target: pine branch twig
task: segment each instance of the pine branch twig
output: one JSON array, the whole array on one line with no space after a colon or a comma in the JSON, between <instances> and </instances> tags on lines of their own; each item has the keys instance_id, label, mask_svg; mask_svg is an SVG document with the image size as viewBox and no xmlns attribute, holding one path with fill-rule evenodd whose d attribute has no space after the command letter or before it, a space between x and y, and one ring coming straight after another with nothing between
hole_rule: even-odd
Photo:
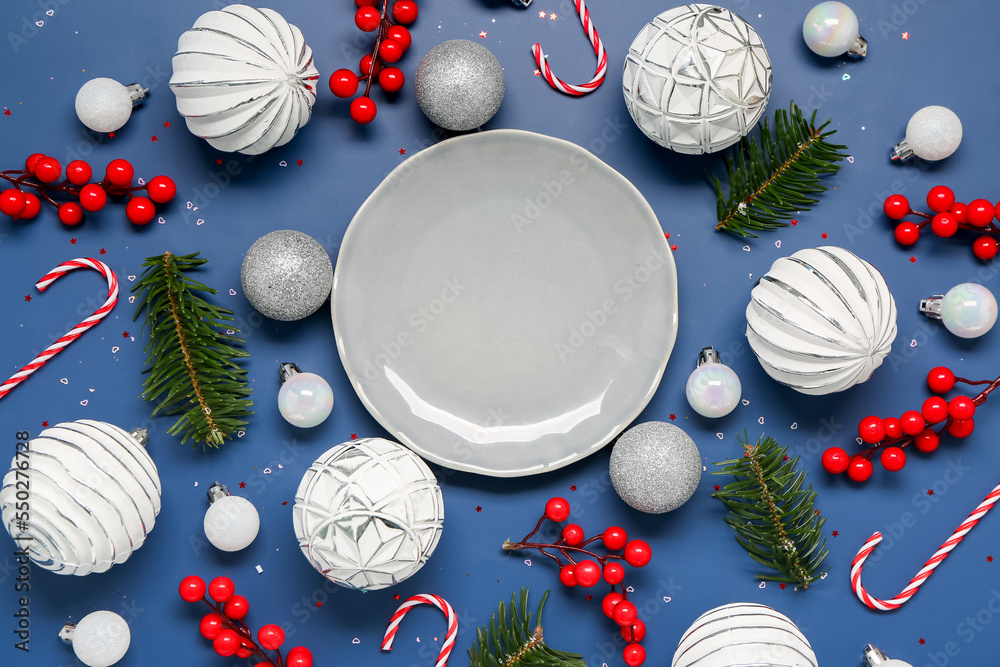
<instances>
[{"instance_id":1,"label":"pine branch twig","mask_svg":"<svg viewBox=\"0 0 1000 667\"><path fill-rule=\"evenodd\" d=\"M243 418L252 414L245 370L233 360L249 356L246 351L234 346L243 343L232 326L232 311L209 304L199 293L214 294L218 291L191 279L188 274L208 261L197 257L198 253L182 256L167 252L161 256L147 258L142 265L145 269L131 291L141 293L133 320L145 313L142 331L149 330L149 340L144 348L148 355L143 394L144 400L159 401L151 414L180 415L167 434L182 436L182 444L190 438L206 447L217 448L248 422Z\"/></svg>"},{"instance_id":2,"label":"pine branch twig","mask_svg":"<svg viewBox=\"0 0 1000 667\"><path fill-rule=\"evenodd\" d=\"M549 590L543 595L532 622L532 616L528 608L528 589L522 588L519 596L512 594L509 611L501 601L498 613L492 615L488 626L480 626L477 630L477 639L469 650L470 667L587 667L581 655L551 649L544 642L541 621L541 615Z\"/></svg>"},{"instance_id":3,"label":"pine branch twig","mask_svg":"<svg viewBox=\"0 0 1000 667\"><path fill-rule=\"evenodd\" d=\"M712 474L731 474L738 479L712 495L723 503L729 511L726 521L734 531L736 539L756 562L776 571L779 575L757 574L757 579L791 583L805 590L827 572L817 572L828 554L824 541L820 544L825 519L813 506L817 494L810 485L805 486L806 473L796 470L798 458L788 459L786 447L781 447L776 440L762 435L754 445L745 436L740 441L744 452L743 457L715 463L723 469Z\"/></svg>"},{"instance_id":4,"label":"pine branch twig","mask_svg":"<svg viewBox=\"0 0 1000 667\"><path fill-rule=\"evenodd\" d=\"M729 194L724 193L721 179L708 174L717 196L717 229L745 237L757 238L756 231L768 231L787 226L787 222L796 213L807 210L818 201L815 196L827 190L820 182L820 176L836 173L840 167L838 163L847 157L846 146L831 144L827 140L837 130L827 130L830 120L816 127L816 110L807 121L798 106L791 101L788 112L780 109L775 113L773 134L767 118L759 129L759 142L752 136L744 137L725 157Z\"/></svg>"}]
</instances>

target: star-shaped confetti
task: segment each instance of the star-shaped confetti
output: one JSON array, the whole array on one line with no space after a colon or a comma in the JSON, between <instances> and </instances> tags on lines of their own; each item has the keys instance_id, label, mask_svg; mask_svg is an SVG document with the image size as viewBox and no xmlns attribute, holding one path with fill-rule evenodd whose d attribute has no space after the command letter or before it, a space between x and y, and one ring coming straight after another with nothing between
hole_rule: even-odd
<instances>
[{"instance_id":1,"label":"star-shaped confetti","mask_svg":"<svg viewBox=\"0 0 1000 667\"><path fill-rule=\"evenodd\" d=\"M920 645L924 645L926 643L924 638L919 638L918 642Z\"/></svg>"},{"instance_id":2,"label":"star-shaped confetti","mask_svg":"<svg viewBox=\"0 0 1000 667\"><path fill-rule=\"evenodd\" d=\"M551 20L555 20L557 19L557 15L555 13L551 13L549 16L550 21Z\"/></svg>"},{"instance_id":3,"label":"star-shaped confetti","mask_svg":"<svg viewBox=\"0 0 1000 667\"><path fill-rule=\"evenodd\" d=\"M130 335L128 331L123 331L123 335L122 333L123 338L129 338L129 334Z\"/></svg>"},{"instance_id":4,"label":"star-shaped confetti","mask_svg":"<svg viewBox=\"0 0 1000 667\"><path fill-rule=\"evenodd\" d=\"M779 588L783 590L786 588L786 584L784 583L780 583Z\"/></svg>"},{"instance_id":5,"label":"star-shaped confetti","mask_svg":"<svg viewBox=\"0 0 1000 667\"><path fill-rule=\"evenodd\" d=\"M77 243L77 239L75 238L71 238L70 241L71 245L75 245Z\"/></svg>"},{"instance_id":6,"label":"star-shaped confetti","mask_svg":"<svg viewBox=\"0 0 1000 667\"><path fill-rule=\"evenodd\" d=\"M788 455L784 455L782 460L784 461L788 461L789 459Z\"/></svg>"},{"instance_id":7,"label":"star-shaped confetti","mask_svg":"<svg viewBox=\"0 0 1000 667\"><path fill-rule=\"evenodd\" d=\"M321 601L317 601L316 603L316 607L320 608L323 606L323 602Z\"/></svg>"},{"instance_id":8,"label":"star-shaped confetti","mask_svg":"<svg viewBox=\"0 0 1000 667\"><path fill-rule=\"evenodd\" d=\"M170 122L169 121L165 121L164 123L164 127L166 128L170 128L171 126Z\"/></svg>"},{"instance_id":9,"label":"star-shaped confetti","mask_svg":"<svg viewBox=\"0 0 1000 667\"><path fill-rule=\"evenodd\" d=\"M533 73L536 77L541 75L541 73L539 69L535 69Z\"/></svg>"},{"instance_id":10,"label":"star-shaped confetti","mask_svg":"<svg viewBox=\"0 0 1000 667\"><path fill-rule=\"evenodd\" d=\"M25 295L25 300L26 302L30 302L32 299L33 298L29 295Z\"/></svg>"},{"instance_id":11,"label":"star-shaped confetti","mask_svg":"<svg viewBox=\"0 0 1000 667\"><path fill-rule=\"evenodd\" d=\"M798 222L796 218L795 220L794 218L790 221L792 226L797 226Z\"/></svg>"},{"instance_id":12,"label":"star-shaped confetti","mask_svg":"<svg viewBox=\"0 0 1000 667\"><path fill-rule=\"evenodd\" d=\"M352 440L356 440L358 437L356 433L352 433L350 436L351 441Z\"/></svg>"},{"instance_id":13,"label":"star-shaped confetti","mask_svg":"<svg viewBox=\"0 0 1000 667\"><path fill-rule=\"evenodd\" d=\"M482 512L482 508L481 506L477 506L475 509L476 512L478 513Z\"/></svg>"},{"instance_id":14,"label":"star-shaped confetti","mask_svg":"<svg viewBox=\"0 0 1000 667\"><path fill-rule=\"evenodd\" d=\"M991 563L992 563L993 559L992 555L988 556L987 557L987 561Z\"/></svg>"},{"instance_id":15,"label":"star-shaped confetti","mask_svg":"<svg viewBox=\"0 0 1000 667\"><path fill-rule=\"evenodd\" d=\"M902 36L902 39L907 40L909 39L910 34L907 32L903 32L901 36Z\"/></svg>"},{"instance_id":16,"label":"star-shaped confetti","mask_svg":"<svg viewBox=\"0 0 1000 667\"><path fill-rule=\"evenodd\" d=\"M245 488L246 484L246 483L242 481L240 482L239 483L239 488Z\"/></svg>"},{"instance_id":17,"label":"star-shaped confetti","mask_svg":"<svg viewBox=\"0 0 1000 667\"><path fill-rule=\"evenodd\" d=\"M395 594L394 596L394 600L398 600L400 599L400 595L399 594Z\"/></svg>"},{"instance_id":18,"label":"star-shaped confetti","mask_svg":"<svg viewBox=\"0 0 1000 667\"><path fill-rule=\"evenodd\" d=\"M298 159L296 163L297 163L298 166L302 166L304 163L303 164L303 159Z\"/></svg>"},{"instance_id":19,"label":"star-shaped confetti","mask_svg":"<svg viewBox=\"0 0 1000 667\"><path fill-rule=\"evenodd\" d=\"M219 165L221 165L223 164L223 160L220 158L215 162Z\"/></svg>"},{"instance_id":20,"label":"star-shaped confetti","mask_svg":"<svg viewBox=\"0 0 1000 667\"><path fill-rule=\"evenodd\" d=\"M156 142L158 139L156 135L152 135L151 140L152 142Z\"/></svg>"},{"instance_id":21,"label":"star-shaped confetti","mask_svg":"<svg viewBox=\"0 0 1000 667\"><path fill-rule=\"evenodd\" d=\"M538 15L539 17L544 19L546 16L546 12L544 11L539 11Z\"/></svg>"},{"instance_id":22,"label":"star-shaped confetti","mask_svg":"<svg viewBox=\"0 0 1000 667\"><path fill-rule=\"evenodd\" d=\"M42 427L45 428L47 428L49 424L48 421L43 421L42 423Z\"/></svg>"},{"instance_id":23,"label":"star-shaped confetti","mask_svg":"<svg viewBox=\"0 0 1000 667\"><path fill-rule=\"evenodd\" d=\"M933 496L934 494L934 493L933 489L928 489L927 494L929 496Z\"/></svg>"},{"instance_id":24,"label":"star-shaped confetti","mask_svg":"<svg viewBox=\"0 0 1000 667\"><path fill-rule=\"evenodd\" d=\"M404 148L400 148L399 150L399 154L401 155L405 155L406 151L406 149Z\"/></svg>"},{"instance_id":25,"label":"star-shaped confetti","mask_svg":"<svg viewBox=\"0 0 1000 667\"><path fill-rule=\"evenodd\" d=\"M831 532L833 537L837 537L839 536L839 532L835 530Z\"/></svg>"},{"instance_id":26,"label":"star-shaped confetti","mask_svg":"<svg viewBox=\"0 0 1000 667\"><path fill-rule=\"evenodd\" d=\"M917 260L915 256L911 256L909 259L909 260L911 263L915 263Z\"/></svg>"},{"instance_id":27,"label":"star-shaped confetti","mask_svg":"<svg viewBox=\"0 0 1000 667\"><path fill-rule=\"evenodd\" d=\"M111 138L115 138L115 132L113 131L109 133L108 132L108 137Z\"/></svg>"},{"instance_id":28,"label":"star-shaped confetti","mask_svg":"<svg viewBox=\"0 0 1000 667\"><path fill-rule=\"evenodd\" d=\"M827 239L828 238L828 234L824 232L824 233L821 234L821 236L823 239Z\"/></svg>"},{"instance_id":29,"label":"star-shaped confetti","mask_svg":"<svg viewBox=\"0 0 1000 667\"><path fill-rule=\"evenodd\" d=\"M570 490L571 492L575 492L577 489L576 485L574 484L570 486Z\"/></svg>"},{"instance_id":30,"label":"star-shaped confetti","mask_svg":"<svg viewBox=\"0 0 1000 667\"><path fill-rule=\"evenodd\" d=\"M484 39L488 36L487 35L486 31L482 31L479 33L479 37Z\"/></svg>"},{"instance_id":31,"label":"star-shaped confetti","mask_svg":"<svg viewBox=\"0 0 1000 667\"><path fill-rule=\"evenodd\" d=\"M7 108L4 112L5 117L6 116L10 116L11 115L11 111L8 109Z\"/></svg>"},{"instance_id":32,"label":"star-shaped confetti","mask_svg":"<svg viewBox=\"0 0 1000 667\"><path fill-rule=\"evenodd\" d=\"M670 413L669 418L671 420L675 420L676 418L676 414L674 413Z\"/></svg>"},{"instance_id":33,"label":"star-shaped confetti","mask_svg":"<svg viewBox=\"0 0 1000 667\"><path fill-rule=\"evenodd\" d=\"M283 501L282 504L283 506L288 504L288 501Z\"/></svg>"},{"instance_id":34,"label":"star-shaped confetti","mask_svg":"<svg viewBox=\"0 0 1000 667\"><path fill-rule=\"evenodd\" d=\"M720 486L718 485L714 485L714 491L718 491L720 490Z\"/></svg>"},{"instance_id":35,"label":"star-shaped confetti","mask_svg":"<svg viewBox=\"0 0 1000 667\"><path fill-rule=\"evenodd\" d=\"M588 601L590 601L592 600L592 596L589 594L584 598Z\"/></svg>"},{"instance_id":36,"label":"star-shaped confetti","mask_svg":"<svg viewBox=\"0 0 1000 667\"><path fill-rule=\"evenodd\" d=\"M105 248L101 248L99 251L100 256L101 255L105 255L106 254L106 250Z\"/></svg>"},{"instance_id":37,"label":"star-shaped confetti","mask_svg":"<svg viewBox=\"0 0 1000 667\"><path fill-rule=\"evenodd\" d=\"M664 233L665 240L666 239L670 239L671 237L670 233Z\"/></svg>"}]
</instances>

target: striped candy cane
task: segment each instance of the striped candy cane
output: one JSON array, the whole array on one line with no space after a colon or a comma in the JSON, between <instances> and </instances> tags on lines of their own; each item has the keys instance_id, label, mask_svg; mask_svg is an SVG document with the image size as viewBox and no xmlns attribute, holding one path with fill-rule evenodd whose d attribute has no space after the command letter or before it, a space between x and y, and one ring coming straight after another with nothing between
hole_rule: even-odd
<instances>
[{"instance_id":1,"label":"striped candy cane","mask_svg":"<svg viewBox=\"0 0 1000 667\"><path fill-rule=\"evenodd\" d=\"M904 589L894 599L884 600L872 597L864 588L861 582L861 572L865 561L882 539L882 534L878 532L874 533L863 546L854 559L851 572L851 582L856 594L862 602L871 608L881 611L889 611L897 609L913 596L924 582L955 547L1000 498L1000 484L998 484L925 564Z\"/></svg>"},{"instance_id":2,"label":"striped candy cane","mask_svg":"<svg viewBox=\"0 0 1000 667\"><path fill-rule=\"evenodd\" d=\"M417 605L426 604L432 605L438 608L446 615L448 626L447 633L436 663L436 667L445 667L456 642L458 627L457 615L451 605L441 597L433 594L419 594L409 598L399 607L390 620L381 645L381 650L390 651L400 623L404 615L412 608Z\"/></svg>"},{"instance_id":3,"label":"striped candy cane","mask_svg":"<svg viewBox=\"0 0 1000 667\"><path fill-rule=\"evenodd\" d=\"M108 296L106 302L90 316L85 319L47 348L0 386L0 399L6 396L10 391L63 349L104 318L116 304L119 291L117 277L107 264L92 258L77 258L63 263L52 270L36 283L36 288L43 293L55 280L72 270L80 268L90 268L98 271L108 280Z\"/></svg>"},{"instance_id":4,"label":"striped candy cane","mask_svg":"<svg viewBox=\"0 0 1000 667\"><path fill-rule=\"evenodd\" d=\"M598 61L598 67L593 79L584 84L574 85L568 84L553 75L540 43L533 44L532 51L539 69L548 83L558 91L575 96L581 96L595 90L603 82L607 68L607 56L602 42L592 22L584 0L574 0L582 24L594 48Z\"/></svg>"}]
</instances>

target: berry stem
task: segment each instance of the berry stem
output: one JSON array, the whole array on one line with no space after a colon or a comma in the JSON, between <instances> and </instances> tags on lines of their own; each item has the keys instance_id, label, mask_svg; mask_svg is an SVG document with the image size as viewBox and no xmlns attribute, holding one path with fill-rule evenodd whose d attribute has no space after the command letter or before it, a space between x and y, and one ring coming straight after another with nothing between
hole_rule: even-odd
<instances>
[{"instance_id":1,"label":"berry stem","mask_svg":"<svg viewBox=\"0 0 1000 667\"><path fill-rule=\"evenodd\" d=\"M259 657L267 661L273 667L283 667L283 661L279 650L277 650L277 663L269 656L253 641L252 634L247 625L242 621L235 621L226 616L222 609L222 603L213 603L203 596L202 600L206 605L222 619L223 625L232 630L250 642L251 646L244 646L251 654Z\"/></svg>"},{"instance_id":2,"label":"berry stem","mask_svg":"<svg viewBox=\"0 0 1000 667\"><path fill-rule=\"evenodd\" d=\"M387 30L393 24L389 21L388 14L388 0L382 0L382 7L380 23L377 31L373 48L371 55L371 64L369 68L369 72L364 77L366 84L364 96L369 97L371 88L376 78L374 74L377 64L381 64L381 58L379 54L380 46Z\"/></svg>"}]
</instances>

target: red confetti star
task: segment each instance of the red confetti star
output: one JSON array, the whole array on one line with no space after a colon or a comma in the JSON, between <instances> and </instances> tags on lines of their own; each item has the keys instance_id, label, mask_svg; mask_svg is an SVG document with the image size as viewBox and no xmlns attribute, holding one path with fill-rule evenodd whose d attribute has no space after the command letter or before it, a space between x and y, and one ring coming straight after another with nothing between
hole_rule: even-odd
<instances>
[{"instance_id":1,"label":"red confetti star","mask_svg":"<svg viewBox=\"0 0 1000 667\"><path fill-rule=\"evenodd\" d=\"M911 256L909 259L909 260L911 263L915 263L917 260L915 256Z\"/></svg>"},{"instance_id":2,"label":"red confetti star","mask_svg":"<svg viewBox=\"0 0 1000 667\"><path fill-rule=\"evenodd\" d=\"M356 433L352 433L350 437L351 440L356 440L358 436L357 435Z\"/></svg>"},{"instance_id":3,"label":"red confetti star","mask_svg":"<svg viewBox=\"0 0 1000 667\"><path fill-rule=\"evenodd\" d=\"M670 246L672 251L676 252L678 247L676 244Z\"/></svg>"},{"instance_id":4,"label":"red confetti star","mask_svg":"<svg viewBox=\"0 0 1000 667\"><path fill-rule=\"evenodd\" d=\"M49 424L48 421L43 421L42 423L42 427L45 428L47 428Z\"/></svg>"},{"instance_id":5,"label":"red confetti star","mask_svg":"<svg viewBox=\"0 0 1000 667\"><path fill-rule=\"evenodd\" d=\"M297 165L300 166L304 165L303 164L303 160L302 159L298 159L297 161Z\"/></svg>"},{"instance_id":6,"label":"red confetti star","mask_svg":"<svg viewBox=\"0 0 1000 667\"><path fill-rule=\"evenodd\" d=\"M240 488L245 488L246 484L246 483L242 481L238 483Z\"/></svg>"},{"instance_id":7,"label":"red confetti star","mask_svg":"<svg viewBox=\"0 0 1000 667\"><path fill-rule=\"evenodd\" d=\"M933 489L929 489L927 492L928 497L929 496L933 496L934 494L934 493Z\"/></svg>"},{"instance_id":8,"label":"red confetti star","mask_svg":"<svg viewBox=\"0 0 1000 667\"><path fill-rule=\"evenodd\" d=\"M592 600L592 596L589 594L587 594L585 599L588 601L590 601Z\"/></svg>"},{"instance_id":9,"label":"red confetti star","mask_svg":"<svg viewBox=\"0 0 1000 667\"><path fill-rule=\"evenodd\" d=\"M316 604L316 606L320 608L323 606L323 602L321 601L317 601Z\"/></svg>"},{"instance_id":10,"label":"red confetti star","mask_svg":"<svg viewBox=\"0 0 1000 667\"><path fill-rule=\"evenodd\" d=\"M479 34L480 38L484 38L484 40L487 36L487 34L485 31L481 31Z\"/></svg>"},{"instance_id":11,"label":"red confetti star","mask_svg":"<svg viewBox=\"0 0 1000 667\"><path fill-rule=\"evenodd\" d=\"M821 514L820 510L815 510L815 513L816 515L820 515Z\"/></svg>"},{"instance_id":12,"label":"red confetti star","mask_svg":"<svg viewBox=\"0 0 1000 667\"><path fill-rule=\"evenodd\" d=\"M152 142L156 142L158 139L156 135L152 135L151 140Z\"/></svg>"},{"instance_id":13,"label":"red confetti star","mask_svg":"<svg viewBox=\"0 0 1000 667\"><path fill-rule=\"evenodd\" d=\"M669 418L671 420L675 420L676 418L676 414L672 413L670 413Z\"/></svg>"},{"instance_id":14,"label":"red confetti star","mask_svg":"<svg viewBox=\"0 0 1000 667\"><path fill-rule=\"evenodd\" d=\"M918 641L918 642L920 645L924 645L925 644L925 640L924 638L920 638Z\"/></svg>"},{"instance_id":15,"label":"red confetti star","mask_svg":"<svg viewBox=\"0 0 1000 667\"><path fill-rule=\"evenodd\" d=\"M30 302L32 299L33 298L29 295L25 295L25 300L26 302Z\"/></svg>"},{"instance_id":16,"label":"red confetti star","mask_svg":"<svg viewBox=\"0 0 1000 667\"><path fill-rule=\"evenodd\" d=\"M217 164L221 165L223 164L223 160L220 158L216 160Z\"/></svg>"},{"instance_id":17,"label":"red confetti star","mask_svg":"<svg viewBox=\"0 0 1000 667\"><path fill-rule=\"evenodd\" d=\"M125 338L129 338L129 333L128 331L124 331L122 335L124 339Z\"/></svg>"},{"instance_id":18,"label":"red confetti star","mask_svg":"<svg viewBox=\"0 0 1000 667\"><path fill-rule=\"evenodd\" d=\"M169 121L167 121L163 123L165 128L170 128L171 126L170 122Z\"/></svg>"},{"instance_id":19,"label":"red confetti star","mask_svg":"<svg viewBox=\"0 0 1000 667\"><path fill-rule=\"evenodd\" d=\"M401 155L405 155L406 151L405 148L400 148L399 150L399 154Z\"/></svg>"},{"instance_id":20,"label":"red confetti star","mask_svg":"<svg viewBox=\"0 0 1000 667\"><path fill-rule=\"evenodd\" d=\"M107 134L109 138L114 138L115 136L115 132L113 131Z\"/></svg>"},{"instance_id":21,"label":"red confetti star","mask_svg":"<svg viewBox=\"0 0 1000 667\"><path fill-rule=\"evenodd\" d=\"M71 244L74 245L77 243L77 239L75 238L71 238L70 241Z\"/></svg>"},{"instance_id":22,"label":"red confetti star","mask_svg":"<svg viewBox=\"0 0 1000 667\"><path fill-rule=\"evenodd\" d=\"M395 594L394 597L395 600L399 600L400 599L400 595L399 594Z\"/></svg>"},{"instance_id":23,"label":"red confetti star","mask_svg":"<svg viewBox=\"0 0 1000 667\"><path fill-rule=\"evenodd\" d=\"M786 584L785 583L781 583L779 586L779 588L783 590L786 588Z\"/></svg>"},{"instance_id":24,"label":"red confetti star","mask_svg":"<svg viewBox=\"0 0 1000 667\"><path fill-rule=\"evenodd\" d=\"M823 239L827 239L828 238L828 234L824 232L824 233L821 234L821 236Z\"/></svg>"},{"instance_id":25,"label":"red confetti star","mask_svg":"<svg viewBox=\"0 0 1000 667\"><path fill-rule=\"evenodd\" d=\"M797 219L793 219L795 218L791 219L791 225L793 226L797 226L798 222Z\"/></svg>"},{"instance_id":26,"label":"red confetti star","mask_svg":"<svg viewBox=\"0 0 1000 667\"><path fill-rule=\"evenodd\" d=\"M106 254L106 249L102 248L101 248L99 252L99 254L103 255Z\"/></svg>"},{"instance_id":27,"label":"red confetti star","mask_svg":"<svg viewBox=\"0 0 1000 667\"><path fill-rule=\"evenodd\" d=\"M784 461L788 461L789 459L790 458L786 455L784 455L782 460Z\"/></svg>"},{"instance_id":28,"label":"red confetti star","mask_svg":"<svg viewBox=\"0 0 1000 667\"><path fill-rule=\"evenodd\" d=\"M670 233L665 233L664 236L666 239L670 239L671 237Z\"/></svg>"},{"instance_id":29,"label":"red confetti star","mask_svg":"<svg viewBox=\"0 0 1000 667\"><path fill-rule=\"evenodd\" d=\"M720 486L718 485L714 485L714 491L718 491L720 490Z\"/></svg>"},{"instance_id":30,"label":"red confetti star","mask_svg":"<svg viewBox=\"0 0 1000 667\"><path fill-rule=\"evenodd\" d=\"M987 561L991 563L992 563L993 559L994 558L990 555L991 556L987 556Z\"/></svg>"},{"instance_id":31,"label":"red confetti star","mask_svg":"<svg viewBox=\"0 0 1000 667\"><path fill-rule=\"evenodd\" d=\"M570 490L574 492L578 489L577 488L575 484L574 484L570 486Z\"/></svg>"},{"instance_id":32,"label":"red confetti star","mask_svg":"<svg viewBox=\"0 0 1000 667\"><path fill-rule=\"evenodd\" d=\"M11 115L11 111L8 109L7 108L4 112L5 117L6 116L10 116Z\"/></svg>"},{"instance_id":33,"label":"red confetti star","mask_svg":"<svg viewBox=\"0 0 1000 667\"><path fill-rule=\"evenodd\" d=\"M907 40L909 39L910 34L907 32L903 32L902 35L902 39Z\"/></svg>"},{"instance_id":34,"label":"red confetti star","mask_svg":"<svg viewBox=\"0 0 1000 667\"><path fill-rule=\"evenodd\" d=\"M282 504L283 506L288 504L288 501L283 501Z\"/></svg>"},{"instance_id":35,"label":"red confetti star","mask_svg":"<svg viewBox=\"0 0 1000 667\"><path fill-rule=\"evenodd\" d=\"M839 532L835 530L831 532L833 537L837 537L839 536Z\"/></svg>"},{"instance_id":36,"label":"red confetti star","mask_svg":"<svg viewBox=\"0 0 1000 667\"><path fill-rule=\"evenodd\" d=\"M482 507L481 506L477 506L475 509L476 512L478 513L482 511Z\"/></svg>"}]
</instances>

